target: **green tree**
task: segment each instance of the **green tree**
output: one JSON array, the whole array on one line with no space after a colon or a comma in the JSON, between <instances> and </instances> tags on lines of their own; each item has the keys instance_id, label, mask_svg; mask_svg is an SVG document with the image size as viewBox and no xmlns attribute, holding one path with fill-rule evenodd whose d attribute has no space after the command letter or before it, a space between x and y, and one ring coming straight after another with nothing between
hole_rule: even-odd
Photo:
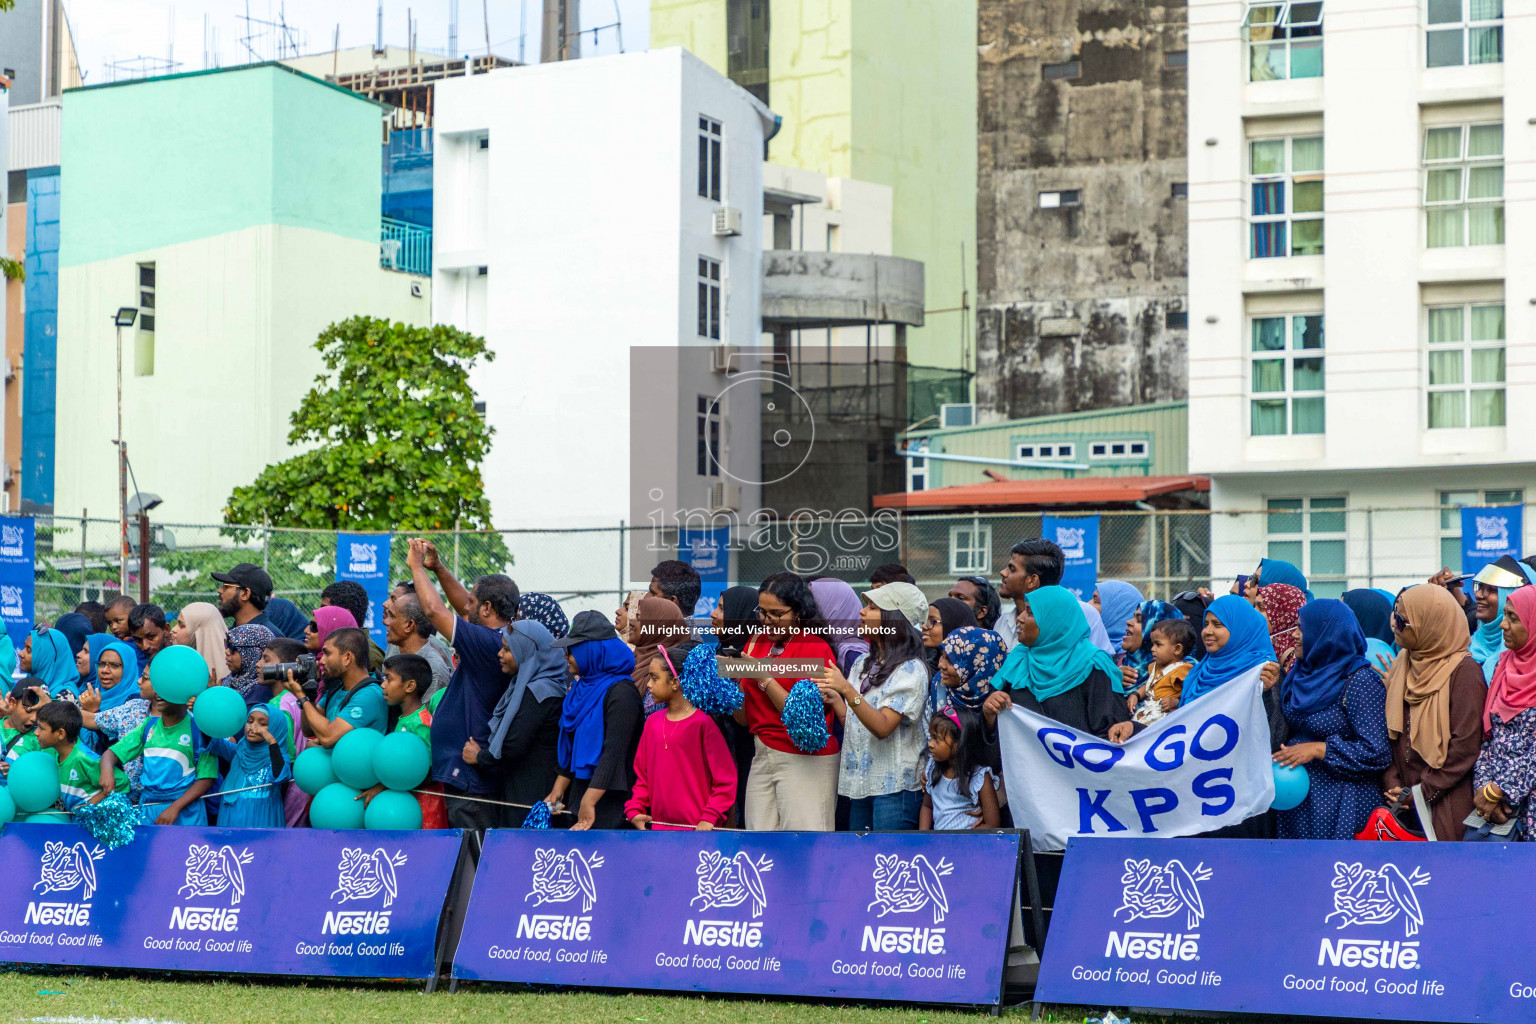
<instances>
[{"instance_id":1,"label":"green tree","mask_svg":"<svg viewBox=\"0 0 1536 1024\"><path fill-rule=\"evenodd\" d=\"M19 281L25 279L25 271L23 262L0 255L0 280L15 280ZM6 0L0 0L1 6Z\"/></svg>"},{"instance_id":2,"label":"green tree","mask_svg":"<svg viewBox=\"0 0 1536 1024\"><path fill-rule=\"evenodd\" d=\"M480 469L493 432L475 410L467 372L477 359L493 359L482 338L445 326L414 327L363 316L330 325L315 342L326 368L291 418L290 444L313 447L264 470L252 484L234 489L225 508L225 522L327 530L451 530L458 521L466 529L489 529L491 522Z\"/></svg>"}]
</instances>

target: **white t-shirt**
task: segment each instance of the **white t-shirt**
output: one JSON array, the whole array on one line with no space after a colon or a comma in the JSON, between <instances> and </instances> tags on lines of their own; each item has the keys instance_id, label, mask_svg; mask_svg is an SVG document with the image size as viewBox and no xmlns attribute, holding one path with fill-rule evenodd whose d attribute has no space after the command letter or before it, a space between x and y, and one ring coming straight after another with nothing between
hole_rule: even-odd
<instances>
[{"instance_id":1,"label":"white t-shirt","mask_svg":"<svg viewBox=\"0 0 1536 1024\"><path fill-rule=\"evenodd\" d=\"M1095 646L1114 657L1116 653L1113 648L1099 613L1090 603L1079 601L1090 626L1090 639ZM1010 650L1018 644L1016 614L1015 608L1011 602L1005 602L994 629L1001 637L1005 650Z\"/></svg>"},{"instance_id":2,"label":"white t-shirt","mask_svg":"<svg viewBox=\"0 0 1536 1024\"><path fill-rule=\"evenodd\" d=\"M979 798L986 778L993 774L985 767L976 767L962 790L960 778L945 778L931 761L928 770L928 791L932 806L934 830L957 830L973 828L980 819L966 812L980 810Z\"/></svg>"},{"instance_id":3,"label":"white t-shirt","mask_svg":"<svg viewBox=\"0 0 1536 1024\"><path fill-rule=\"evenodd\" d=\"M856 799L920 790L919 765L927 757L927 725L925 714L928 692L928 670L923 660L914 658L896 667L883 684L861 695L871 708L896 710L903 718L894 731L883 739L876 739L850 707L845 721L838 789L840 795ZM855 662L847 678L856 689L861 688L871 656L864 654Z\"/></svg>"}]
</instances>

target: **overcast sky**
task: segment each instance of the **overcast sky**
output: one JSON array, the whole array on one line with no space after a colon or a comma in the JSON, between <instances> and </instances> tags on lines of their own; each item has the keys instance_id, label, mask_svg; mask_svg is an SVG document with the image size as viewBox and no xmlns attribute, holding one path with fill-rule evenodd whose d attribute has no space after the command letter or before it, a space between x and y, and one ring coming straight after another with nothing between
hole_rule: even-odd
<instances>
[{"instance_id":1,"label":"overcast sky","mask_svg":"<svg viewBox=\"0 0 1536 1024\"><path fill-rule=\"evenodd\" d=\"M329 51L338 26L342 48L374 42L378 0L204 0L64 0L87 85L112 79L107 64L145 57L178 61L180 72L243 63L253 59L240 39L248 33L243 18L276 22L282 14L302 54ZM487 19L492 52L516 60L522 38L526 62L537 63L543 0L459 0L458 53L485 54ZM581 38L582 56L619 52L619 31L611 26L622 17L623 46L629 51L646 49L649 35L649 0L582 0L583 29L599 28L595 48L590 31ZM385 44L405 47L408 41L407 10L417 26L417 47L426 51L447 52L451 0L385 0L384 9ZM252 30L265 35L251 42L259 60L276 56L276 31L256 25Z\"/></svg>"}]
</instances>

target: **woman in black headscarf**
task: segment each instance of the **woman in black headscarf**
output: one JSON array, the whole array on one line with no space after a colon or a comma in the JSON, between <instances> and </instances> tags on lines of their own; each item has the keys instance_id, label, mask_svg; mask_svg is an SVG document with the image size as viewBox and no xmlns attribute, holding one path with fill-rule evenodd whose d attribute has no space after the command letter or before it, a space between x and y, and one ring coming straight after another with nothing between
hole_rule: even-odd
<instances>
[{"instance_id":1,"label":"woman in black headscarf","mask_svg":"<svg viewBox=\"0 0 1536 1024\"><path fill-rule=\"evenodd\" d=\"M737 586L724 590L715 608L711 611L710 620L721 654L739 654L746 644L757 623L757 608L758 592L756 588L748 586Z\"/></svg>"},{"instance_id":2,"label":"woman in black headscarf","mask_svg":"<svg viewBox=\"0 0 1536 1024\"><path fill-rule=\"evenodd\" d=\"M1392 604L1381 592L1371 589L1355 589L1344 592L1341 599L1354 615L1366 639L1372 638L1391 644L1394 640L1391 622Z\"/></svg>"}]
</instances>

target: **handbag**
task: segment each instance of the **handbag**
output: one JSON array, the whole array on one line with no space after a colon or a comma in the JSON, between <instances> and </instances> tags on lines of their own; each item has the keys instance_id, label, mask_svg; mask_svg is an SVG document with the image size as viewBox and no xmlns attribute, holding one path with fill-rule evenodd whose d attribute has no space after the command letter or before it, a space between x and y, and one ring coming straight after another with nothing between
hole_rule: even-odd
<instances>
[{"instance_id":1,"label":"handbag","mask_svg":"<svg viewBox=\"0 0 1536 1024\"><path fill-rule=\"evenodd\" d=\"M1365 825L1355 836L1355 840L1370 841L1427 841L1425 834L1409 825L1402 816L1408 802L1412 797L1412 791L1405 786L1390 808L1378 807L1372 811Z\"/></svg>"}]
</instances>

